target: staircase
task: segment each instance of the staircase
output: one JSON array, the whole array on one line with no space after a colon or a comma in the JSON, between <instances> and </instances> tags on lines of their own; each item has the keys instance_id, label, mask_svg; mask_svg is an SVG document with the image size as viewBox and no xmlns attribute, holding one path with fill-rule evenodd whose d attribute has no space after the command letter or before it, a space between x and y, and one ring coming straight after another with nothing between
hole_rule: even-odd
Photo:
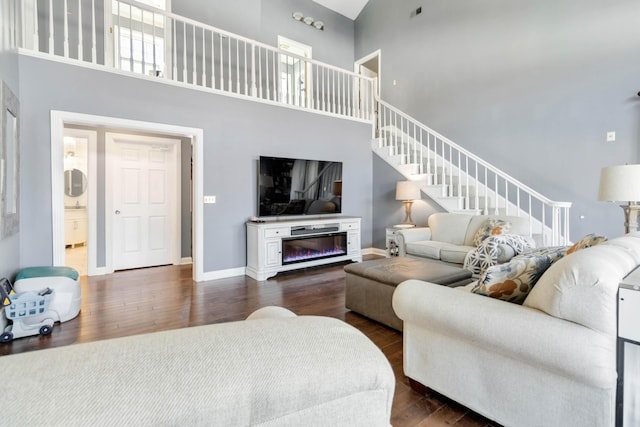
<instances>
[{"instance_id":1,"label":"staircase","mask_svg":"<svg viewBox=\"0 0 640 427\"><path fill-rule=\"evenodd\" d=\"M47 58L111 72L136 74L139 78L260 102L279 105L372 124L374 139L372 150L408 179L419 182L423 193L435 201L447 211L477 214L498 214L524 216L530 218L530 234L541 245L560 245L569 243L569 211L571 203L550 200L414 119L374 96L374 81L370 78L297 55L286 53L279 49L133 0L78 2L77 7L67 8L67 1L8 0L2 22L9 46L23 54ZM112 12L112 27L104 30L96 21L103 9ZM131 36L137 32L148 37L145 43ZM106 40L102 47L96 40Z\"/></svg>"},{"instance_id":2,"label":"staircase","mask_svg":"<svg viewBox=\"0 0 640 427\"><path fill-rule=\"evenodd\" d=\"M568 245L569 241L569 210L572 203L552 201L426 126L380 99L376 99L378 115L372 148L375 153L409 180L418 182L422 192L441 206L445 211L475 214L524 216L529 218L530 234L540 246Z\"/></svg>"}]
</instances>

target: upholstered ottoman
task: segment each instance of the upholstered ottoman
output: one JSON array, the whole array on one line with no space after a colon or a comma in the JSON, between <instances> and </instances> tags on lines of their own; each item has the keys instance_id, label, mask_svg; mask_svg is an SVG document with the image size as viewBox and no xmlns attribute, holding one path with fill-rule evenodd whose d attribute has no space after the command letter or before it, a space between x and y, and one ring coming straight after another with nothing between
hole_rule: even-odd
<instances>
[{"instance_id":1,"label":"upholstered ottoman","mask_svg":"<svg viewBox=\"0 0 640 427\"><path fill-rule=\"evenodd\" d=\"M471 272L451 264L438 261L422 260L403 257L392 257L381 259L372 260L347 265L344 269L346 273L346 291L345 306L349 309L400 331L402 330L403 323L396 315L392 307L392 297L396 286L405 280L416 279L452 287L461 286L471 282Z\"/></svg>"}]
</instances>

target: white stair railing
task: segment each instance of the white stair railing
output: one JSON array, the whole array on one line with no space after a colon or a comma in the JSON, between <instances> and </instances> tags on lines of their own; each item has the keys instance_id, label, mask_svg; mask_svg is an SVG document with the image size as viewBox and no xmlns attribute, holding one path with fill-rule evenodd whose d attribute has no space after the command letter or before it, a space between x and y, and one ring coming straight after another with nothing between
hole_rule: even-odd
<instances>
[{"instance_id":1,"label":"white stair railing","mask_svg":"<svg viewBox=\"0 0 640 427\"><path fill-rule=\"evenodd\" d=\"M476 213L524 216L529 218L531 236L537 236L543 245L565 245L569 243L569 210L572 203L554 201L549 199L406 114L383 101L377 99L378 111L376 128L379 144L387 149L391 155L399 155L399 165L410 164L410 179L421 180L425 186L441 185L441 197L446 198L457 198L456 209Z\"/></svg>"},{"instance_id":2,"label":"white stair railing","mask_svg":"<svg viewBox=\"0 0 640 427\"><path fill-rule=\"evenodd\" d=\"M7 0L8 11L2 23L10 37L10 46L76 61L94 64L194 86L200 89L225 93L363 121L372 121L374 116L373 79L327 64L283 51L268 45L132 0L113 1L105 0ZM112 26L103 30L102 14L112 16ZM104 46L97 40L105 40Z\"/></svg>"}]
</instances>

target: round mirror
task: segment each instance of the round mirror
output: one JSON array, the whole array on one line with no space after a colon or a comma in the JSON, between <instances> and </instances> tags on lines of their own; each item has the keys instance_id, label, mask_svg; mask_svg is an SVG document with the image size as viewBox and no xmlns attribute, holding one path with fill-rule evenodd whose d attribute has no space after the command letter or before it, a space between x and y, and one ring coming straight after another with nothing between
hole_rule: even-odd
<instances>
[{"instance_id":1,"label":"round mirror","mask_svg":"<svg viewBox=\"0 0 640 427\"><path fill-rule=\"evenodd\" d=\"M72 169L64 171L65 183L64 181L65 195L72 197L77 197L81 195L86 191L87 183L87 178L85 174L80 170L76 169Z\"/></svg>"}]
</instances>

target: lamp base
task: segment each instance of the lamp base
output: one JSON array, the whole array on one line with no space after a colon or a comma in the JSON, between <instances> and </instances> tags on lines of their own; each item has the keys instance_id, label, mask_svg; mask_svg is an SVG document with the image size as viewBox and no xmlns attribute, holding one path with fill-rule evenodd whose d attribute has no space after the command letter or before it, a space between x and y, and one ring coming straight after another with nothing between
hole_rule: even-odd
<instances>
[{"instance_id":1,"label":"lamp base","mask_svg":"<svg viewBox=\"0 0 640 427\"><path fill-rule=\"evenodd\" d=\"M638 219L640 212L640 205L634 204L629 204L627 205L620 205L624 212L625 218L625 234L638 232Z\"/></svg>"},{"instance_id":2,"label":"lamp base","mask_svg":"<svg viewBox=\"0 0 640 427\"><path fill-rule=\"evenodd\" d=\"M415 224L412 219L411 216L411 207L413 203L413 201L409 200L407 201L402 201L405 205L405 218L402 224L406 224L415 226Z\"/></svg>"}]
</instances>

